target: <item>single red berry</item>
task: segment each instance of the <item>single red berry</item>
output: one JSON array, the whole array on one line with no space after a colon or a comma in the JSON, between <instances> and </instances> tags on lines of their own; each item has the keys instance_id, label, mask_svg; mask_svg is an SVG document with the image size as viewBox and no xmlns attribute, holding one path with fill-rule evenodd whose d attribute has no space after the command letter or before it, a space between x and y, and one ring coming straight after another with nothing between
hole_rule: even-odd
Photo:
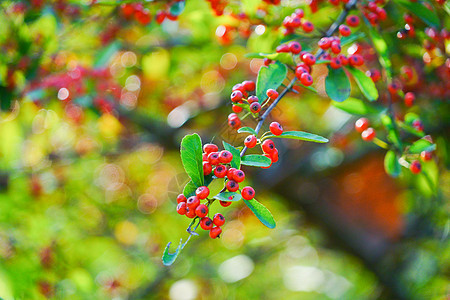
<instances>
[{"instance_id":1,"label":"single red berry","mask_svg":"<svg viewBox=\"0 0 450 300\"><path fill-rule=\"evenodd\" d=\"M227 207L231 205L233 203L230 201L223 201L221 200L219 201L221 206L223 207Z\"/></svg>"},{"instance_id":2,"label":"single red berry","mask_svg":"<svg viewBox=\"0 0 450 300\"><path fill-rule=\"evenodd\" d=\"M275 145L273 141L269 139L266 140L261 144L263 152L268 153L272 153L274 151L275 147Z\"/></svg>"},{"instance_id":3,"label":"single red berry","mask_svg":"<svg viewBox=\"0 0 450 300\"><path fill-rule=\"evenodd\" d=\"M341 65L341 60L337 57L335 57L331 59L330 66L331 68L336 69L341 68L342 64Z\"/></svg>"},{"instance_id":4,"label":"single red berry","mask_svg":"<svg viewBox=\"0 0 450 300\"><path fill-rule=\"evenodd\" d=\"M241 192L242 197L246 200L250 200L254 198L255 194L255 190L252 187L248 186L246 187L244 187Z\"/></svg>"},{"instance_id":5,"label":"single red berry","mask_svg":"<svg viewBox=\"0 0 450 300\"><path fill-rule=\"evenodd\" d=\"M426 162L424 161L428 161L432 159L432 153L428 151L422 151L420 155L420 156L422 160L422 161Z\"/></svg>"},{"instance_id":6,"label":"single red berry","mask_svg":"<svg viewBox=\"0 0 450 300\"><path fill-rule=\"evenodd\" d=\"M362 56L358 54L352 54L348 59L351 66L361 66L364 62L364 60Z\"/></svg>"},{"instance_id":7,"label":"single red berry","mask_svg":"<svg viewBox=\"0 0 450 300\"><path fill-rule=\"evenodd\" d=\"M288 44L289 45L289 49L291 53L295 54L299 54L301 52L302 48L300 44L301 43L295 42L297 41L293 41Z\"/></svg>"},{"instance_id":8,"label":"single red berry","mask_svg":"<svg viewBox=\"0 0 450 300\"><path fill-rule=\"evenodd\" d=\"M238 113L239 113L244 109L241 107L236 105L232 105L232 108L233 112Z\"/></svg>"},{"instance_id":9,"label":"single red berry","mask_svg":"<svg viewBox=\"0 0 450 300\"><path fill-rule=\"evenodd\" d=\"M404 101L405 105L409 107L413 106L415 99L415 94L412 92L408 92L405 94Z\"/></svg>"},{"instance_id":10,"label":"single red berry","mask_svg":"<svg viewBox=\"0 0 450 300\"><path fill-rule=\"evenodd\" d=\"M236 91L240 91L243 95L244 97L246 94L246 90L243 84L237 83L239 84L234 85L232 88L232 92Z\"/></svg>"},{"instance_id":11,"label":"single red berry","mask_svg":"<svg viewBox=\"0 0 450 300\"><path fill-rule=\"evenodd\" d=\"M279 95L279 94L276 90L272 89L268 89L266 93L267 97L269 97L271 99L277 99Z\"/></svg>"},{"instance_id":12,"label":"single red berry","mask_svg":"<svg viewBox=\"0 0 450 300\"><path fill-rule=\"evenodd\" d=\"M325 50L329 48L331 45L331 40L329 38L325 37L324 37L319 40L318 45L321 49Z\"/></svg>"},{"instance_id":13,"label":"single red berry","mask_svg":"<svg viewBox=\"0 0 450 300\"><path fill-rule=\"evenodd\" d=\"M158 24L162 24L166 17L166 12L164 11L158 11L155 17L156 21Z\"/></svg>"},{"instance_id":14,"label":"single red berry","mask_svg":"<svg viewBox=\"0 0 450 300\"><path fill-rule=\"evenodd\" d=\"M205 217L208 213L208 207L204 204L200 204L200 206L199 204L195 210L196 215L200 218L201 218Z\"/></svg>"},{"instance_id":15,"label":"single red berry","mask_svg":"<svg viewBox=\"0 0 450 300\"><path fill-rule=\"evenodd\" d=\"M204 162L209 160L207 160L208 154L207 153L203 153L202 156L203 163Z\"/></svg>"},{"instance_id":16,"label":"single red berry","mask_svg":"<svg viewBox=\"0 0 450 300\"><path fill-rule=\"evenodd\" d=\"M303 62L309 66L311 66L315 64L316 60L315 56L310 53L304 53L301 58Z\"/></svg>"},{"instance_id":17,"label":"single red berry","mask_svg":"<svg viewBox=\"0 0 450 300\"><path fill-rule=\"evenodd\" d=\"M257 140L256 136L252 135L248 135L244 141L244 145L248 147L248 148L252 148L256 146L257 142Z\"/></svg>"},{"instance_id":18,"label":"single red berry","mask_svg":"<svg viewBox=\"0 0 450 300\"><path fill-rule=\"evenodd\" d=\"M276 52L279 53L285 53L290 52L290 50L288 44L281 44L283 45L279 45L276 49Z\"/></svg>"},{"instance_id":19,"label":"single red berry","mask_svg":"<svg viewBox=\"0 0 450 300\"><path fill-rule=\"evenodd\" d=\"M295 71L295 74L297 78L298 79L300 80L302 74L305 73L309 73L307 69L301 66L299 67L297 67Z\"/></svg>"},{"instance_id":20,"label":"single red berry","mask_svg":"<svg viewBox=\"0 0 450 300\"><path fill-rule=\"evenodd\" d=\"M240 182L244 181L245 177L245 173L241 170L236 170L233 174L233 180L237 182L237 183L241 183Z\"/></svg>"},{"instance_id":21,"label":"single red berry","mask_svg":"<svg viewBox=\"0 0 450 300\"><path fill-rule=\"evenodd\" d=\"M189 209L194 210L195 210L195 209L200 203L200 201L198 197L196 196L192 196L188 198L186 204Z\"/></svg>"},{"instance_id":22,"label":"single red berry","mask_svg":"<svg viewBox=\"0 0 450 300\"><path fill-rule=\"evenodd\" d=\"M196 196L200 199L206 199L209 195L210 192L208 188L209 187L203 186L196 188Z\"/></svg>"},{"instance_id":23,"label":"single red berry","mask_svg":"<svg viewBox=\"0 0 450 300\"><path fill-rule=\"evenodd\" d=\"M386 20L387 16L387 14L383 7L377 7L376 11L375 12L377 15L379 20L383 21Z\"/></svg>"},{"instance_id":24,"label":"single red berry","mask_svg":"<svg viewBox=\"0 0 450 300\"><path fill-rule=\"evenodd\" d=\"M355 27L359 25L360 21L359 17L355 15L351 15L347 16L346 20L347 24L351 27Z\"/></svg>"},{"instance_id":25,"label":"single red berry","mask_svg":"<svg viewBox=\"0 0 450 300\"><path fill-rule=\"evenodd\" d=\"M184 194L179 194L177 197L177 203L186 202L187 200L187 199Z\"/></svg>"},{"instance_id":26,"label":"single red berry","mask_svg":"<svg viewBox=\"0 0 450 300\"><path fill-rule=\"evenodd\" d=\"M249 104L251 104L255 102L259 102L259 100L257 96L251 95L253 96L249 96L247 100Z\"/></svg>"},{"instance_id":27,"label":"single red berry","mask_svg":"<svg viewBox=\"0 0 450 300\"><path fill-rule=\"evenodd\" d=\"M374 139L376 135L376 133L374 129L370 127L369 127L361 133L361 136L364 141L370 141Z\"/></svg>"},{"instance_id":28,"label":"single red berry","mask_svg":"<svg viewBox=\"0 0 450 300\"><path fill-rule=\"evenodd\" d=\"M208 162L212 165L218 165L220 163L219 158L219 152L213 152L208 155Z\"/></svg>"},{"instance_id":29,"label":"single red berry","mask_svg":"<svg viewBox=\"0 0 450 300\"><path fill-rule=\"evenodd\" d=\"M261 109L261 105L257 102L253 102L250 106L250 108L249 106L251 112L254 113L258 113Z\"/></svg>"},{"instance_id":30,"label":"single red berry","mask_svg":"<svg viewBox=\"0 0 450 300\"><path fill-rule=\"evenodd\" d=\"M204 175L208 175L211 174L212 170L212 167L210 163L206 161L204 161L203 164L203 171Z\"/></svg>"},{"instance_id":31,"label":"single red berry","mask_svg":"<svg viewBox=\"0 0 450 300\"><path fill-rule=\"evenodd\" d=\"M269 127L271 132L273 132L271 133L277 136L281 135L283 133L283 129L281 125L277 122L272 122Z\"/></svg>"},{"instance_id":32,"label":"single red berry","mask_svg":"<svg viewBox=\"0 0 450 300\"><path fill-rule=\"evenodd\" d=\"M335 40L331 42L331 51L335 54L339 54L341 52L341 48L340 41Z\"/></svg>"},{"instance_id":33,"label":"single red berry","mask_svg":"<svg viewBox=\"0 0 450 300\"><path fill-rule=\"evenodd\" d=\"M227 150L221 150L219 154L219 159L220 163L227 164L231 162L233 158L233 157L232 153Z\"/></svg>"},{"instance_id":34,"label":"single red berry","mask_svg":"<svg viewBox=\"0 0 450 300\"><path fill-rule=\"evenodd\" d=\"M236 90L234 91L233 91L230 97L232 102L238 102L242 100L243 98L243 94L240 90Z\"/></svg>"},{"instance_id":35,"label":"single red berry","mask_svg":"<svg viewBox=\"0 0 450 300\"><path fill-rule=\"evenodd\" d=\"M272 62L272 60L267 58L264 58L263 62L265 66L269 66Z\"/></svg>"},{"instance_id":36,"label":"single red berry","mask_svg":"<svg viewBox=\"0 0 450 300\"><path fill-rule=\"evenodd\" d=\"M241 126L241 120L237 117L233 117L235 118L229 118L228 121L229 126L235 129L239 129Z\"/></svg>"},{"instance_id":37,"label":"single red berry","mask_svg":"<svg viewBox=\"0 0 450 300\"><path fill-rule=\"evenodd\" d=\"M183 215L187 214L186 213L187 205L186 207L186 202L182 202L178 203L178 204L176 209L178 214Z\"/></svg>"},{"instance_id":38,"label":"single red berry","mask_svg":"<svg viewBox=\"0 0 450 300\"><path fill-rule=\"evenodd\" d=\"M272 163L276 163L277 162L279 158L278 154L278 150L275 148L273 152L269 154L270 157L268 158L270 158Z\"/></svg>"},{"instance_id":39,"label":"single red berry","mask_svg":"<svg viewBox=\"0 0 450 300\"><path fill-rule=\"evenodd\" d=\"M349 27L343 24L339 26L339 31L342 36L346 36L345 37L350 35L351 33L351 31Z\"/></svg>"},{"instance_id":40,"label":"single red berry","mask_svg":"<svg viewBox=\"0 0 450 300\"><path fill-rule=\"evenodd\" d=\"M361 133L369 127L370 123L368 119L363 117L363 118L358 119L355 123L355 129L357 132Z\"/></svg>"},{"instance_id":41,"label":"single red berry","mask_svg":"<svg viewBox=\"0 0 450 300\"><path fill-rule=\"evenodd\" d=\"M305 86L309 86L313 83L313 79L311 75L308 73L303 73L300 78L301 83Z\"/></svg>"},{"instance_id":42,"label":"single red berry","mask_svg":"<svg viewBox=\"0 0 450 300\"><path fill-rule=\"evenodd\" d=\"M302 24L302 28L304 32L308 33L313 31L314 29L314 25L309 21L304 21Z\"/></svg>"},{"instance_id":43,"label":"single red berry","mask_svg":"<svg viewBox=\"0 0 450 300\"><path fill-rule=\"evenodd\" d=\"M231 192L235 192L239 189L239 185L236 181L232 180L228 180L230 181L227 181L226 186L227 190Z\"/></svg>"},{"instance_id":44,"label":"single red berry","mask_svg":"<svg viewBox=\"0 0 450 300\"><path fill-rule=\"evenodd\" d=\"M213 226L213 220L212 222L211 218L207 217L203 217L200 222L200 227L205 230L210 230Z\"/></svg>"},{"instance_id":45,"label":"single red berry","mask_svg":"<svg viewBox=\"0 0 450 300\"><path fill-rule=\"evenodd\" d=\"M227 173L227 169L226 166L222 165L218 165L214 170L214 175L218 178L223 178L225 177Z\"/></svg>"},{"instance_id":46,"label":"single red berry","mask_svg":"<svg viewBox=\"0 0 450 300\"><path fill-rule=\"evenodd\" d=\"M196 217L195 208L191 208L187 207L186 212L186 214L185 214L188 218L192 218Z\"/></svg>"},{"instance_id":47,"label":"single red berry","mask_svg":"<svg viewBox=\"0 0 450 300\"><path fill-rule=\"evenodd\" d=\"M237 169L232 167L228 169L227 174L228 175L226 175L229 180L233 180L234 176L234 172L238 170Z\"/></svg>"},{"instance_id":48,"label":"single red berry","mask_svg":"<svg viewBox=\"0 0 450 300\"><path fill-rule=\"evenodd\" d=\"M412 125L415 129L419 131L423 131L424 130L423 123L419 120L414 120L412 124Z\"/></svg>"},{"instance_id":49,"label":"single red berry","mask_svg":"<svg viewBox=\"0 0 450 300\"><path fill-rule=\"evenodd\" d=\"M340 61L342 66L347 66L349 62L347 57L345 56L346 55L341 54L337 55L337 57Z\"/></svg>"},{"instance_id":50,"label":"single red berry","mask_svg":"<svg viewBox=\"0 0 450 300\"><path fill-rule=\"evenodd\" d=\"M411 163L409 167L409 168L413 174L417 174L421 172L421 165L419 161L416 160L412 162Z\"/></svg>"},{"instance_id":51,"label":"single red berry","mask_svg":"<svg viewBox=\"0 0 450 300\"><path fill-rule=\"evenodd\" d=\"M210 237L213 239L218 238L216 237L220 237L221 232L222 234L222 230L221 228L217 226L217 227L212 228L209 233Z\"/></svg>"},{"instance_id":52,"label":"single red berry","mask_svg":"<svg viewBox=\"0 0 450 300\"><path fill-rule=\"evenodd\" d=\"M218 146L214 144L205 144L203 147L203 152L207 153L208 154L212 152L217 152L218 150Z\"/></svg>"},{"instance_id":53,"label":"single red berry","mask_svg":"<svg viewBox=\"0 0 450 300\"><path fill-rule=\"evenodd\" d=\"M246 91L254 91L255 89L255 83L252 81L245 81L242 83Z\"/></svg>"},{"instance_id":54,"label":"single red berry","mask_svg":"<svg viewBox=\"0 0 450 300\"><path fill-rule=\"evenodd\" d=\"M398 82L393 82L388 85L388 90L392 95L396 95L400 89L400 86Z\"/></svg>"},{"instance_id":55,"label":"single red berry","mask_svg":"<svg viewBox=\"0 0 450 300\"><path fill-rule=\"evenodd\" d=\"M381 74L379 70L375 69L372 69L368 71L367 70L366 75L368 76L373 80L371 81L376 82L380 80L381 78Z\"/></svg>"},{"instance_id":56,"label":"single red berry","mask_svg":"<svg viewBox=\"0 0 450 300\"><path fill-rule=\"evenodd\" d=\"M304 12L303 10L299 8L300 9L296 9L294 13L295 13L297 17L302 18L304 17Z\"/></svg>"},{"instance_id":57,"label":"single red berry","mask_svg":"<svg viewBox=\"0 0 450 300\"><path fill-rule=\"evenodd\" d=\"M218 226L222 226L225 222L225 219L223 215L219 213L216 213L213 218L213 223Z\"/></svg>"}]
</instances>

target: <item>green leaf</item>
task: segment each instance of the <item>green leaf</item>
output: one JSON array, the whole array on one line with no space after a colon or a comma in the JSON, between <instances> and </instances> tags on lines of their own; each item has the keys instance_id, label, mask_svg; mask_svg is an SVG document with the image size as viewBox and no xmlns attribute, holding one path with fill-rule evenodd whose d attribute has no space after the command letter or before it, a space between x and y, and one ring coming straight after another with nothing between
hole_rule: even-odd
<instances>
[{"instance_id":1,"label":"green leaf","mask_svg":"<svg viewBox=\"0 0 450 300\"><path fill-rule=\"evenodd\" d=\"M401 167L398 161L398 159L394 151L390 150L385 154L384 165L385 171L391 176L395 178L399 176L401 171Z\"/></svg>"},{"instance_id":2,"label":"green leaf","mask_svg":"<svg viewBox=\"0 0 450 300\"><path fill-rule=\"evenodd\" d=\"M440 22L439 18L435 12L427 8L423 3L419 2L413 2L409 0L397 0L396 2L400 3L402 5L409 10L423 21L430 26L435 27L440 27Z\"/></svg>"},{"instance_id":3,"label":"green leaf","mask_svg":"<svg viewBox=\"0 0 450 300\"><path fill-rule=\"evenodd\" d=\"M321 60L317 60L315 64L317 65L318 64L327 64L331 62L331 60L327 60L319 59Z\"/></svg>"},{"instance_id":4,"label":"green leaf","mask_svg":"<svg viewBox=\"0 0 450 300\"><path fill-rule=\"evenodd\" d=\"M362 100L355 98L350 97L346 101L342 102L332 102L333 106L334 106L342 110L351 114L359 115L376 114L381 112L383 108L376 107L370 104L369 104Z\"/></svg>"},{"instance_id":5,"label":"green leaf","mask_svg":"<svg viewBox=\"0 0 450 300\"><path fill-rule=\"evenodd\" d=\"M245 204L246 204L258 219L266 226L271 229L275 228L276 224L274 219L270 211L262 204L255 199L250 200L246 200L244 199Z\"/></svg>"},{"instance_id":6,"label":"green leaf","mask_svg":"<svg viewBox=\"0 0 450 300\"><path fill-rule=\"evenodd\" d=\"M169 250L171 243L170 241L165 248L164 253L163 251L162 261L164 265L168 266L172 265L178 256L180 252L184 247L185 244L182 243L182 239L180 239L180 242L177 248L174 253L169 253Z\"/></svg>"},{"instance_id":7,"label":"green leaf","mask_svg":"<svg viewBox=\"0 0 450 300\"><path fill-rule=\"evenodd\" d=\"M389 141L393 143L396 147L400 149L402 148L402 144L397 130L393 121L391 117L385 114L381 116L381 121L388 131L387 137Z\"/></svg>"},{"instance_id":8,"label":"green leaf","mask_svg":"<svg viewBox=\"0 0 450 300\"><path fill-rule=\"evenodd\" d=\"M185 5L185 1L176 1L170 8L170 14L174 16L178 16L183 12Z\"/></svg>"},{"instance_id":9,"label":"green leaf","mask_svg":"<svg viewBox=\"0 0 450 300\"><path fill-rule=\"evenodd\" d=\"M238 201L242 199L242 197L240 193L234 192L222 192L213 197L215 199L222 201Z\"/></svg>"},{"instance_id":10,"label":"green leaf","mask_svg":"<svg viewBox=\"0 0 450 300\"><path fill-rule=\"evenodd\" d=\"M422 152L423 151L428 151L426 152L433 151L436 149L436 145L424 138L422 138L412 144L409 148L409 152L413 154L418 154Z\"/></svg>"},{"instance_id":11,"label":"green leaf","mask_svg":"<svg viewBox=\"0 0 450 300\"><path fill-rule=\"evenodd\" d=\"M336 69L330 68L328 65L328 71L329 69L328 75L325 80L325 87L327 95L333 100L336 101L341 102L349 98L351 89L349 78L342 68Z\"/></svg>"},{"instance_id":12,"label":"green leaf","mask_svg":"<svg viewBox=\"0 0 450 300\"><path fill-rule=\"evenodd\" d=\"M237 169L240 169L241 162L240 151L231 145L223 141L223 145L225 150L227 150L231 152L233 156L233 158L231 162L231 166Z\"/></svg>"},{"instance_id":13,"label":"green leaf","mask_svg":"<svg viewBox=\"0 0 450 300\"><path fill-rule=\"evenodd\" d=\"M257 134L255 130L253 128L249 127L242 127L238 129L238 133L248 133L252 134L256 136Z\"/></svg>"},{"instance_id":14,"label":"green leaf","mask_svg":"<svg viewBox=\"0 0 450 300\"><path fill-rule=\"evenodd\" d=\"M182 140L180 150L182 163L184 168L186 172L189 176L194 184L198 187L204 185L203 165L202 152L202 142L200 136L197 134L190 135L186 135Z\"/></svg>"},{"instance_id":15,"label":"green leaf","mask_svg":"<svg viewBox=\"0 0 450 300\"><path fill-rule=\"evenodd\" d=\"M366 74L360 70L355 68L350 67L346 69L353 75L353 76L361 91L366 98L370 101L376 101L378 98L378 92L374 83L370 77L366 76Z\"/></svg>"},{"instance_id":16,"label":"green leaf","mask_svg":"<svg viewBox=\"0 0 450 300\"><path fill-rule=\"evenodd\" d=\"M120 42L116 40L100 51L99 52L96 56L97 57L94 63L94 68L98 68L107 66L114 56L120 49L121 48L121 44Z\"/></svg>"},{"instance_id":17,"label":"green leaf","mask_svg":"<svg viewBox=\"0 0 450 300\"><path fill-rule=\"evenodd\" d=\"M259 59L267 58L275 61L279 61L286 64L293 64L294 62L292 57L290 53L249 53L244 55L245 57L250 58L261 58Z\"/></svg>"},{"instance_id":18,"label":"green leaf","mask_svg":"<svg viewBox=\"0 0 450 300\"><path fill-rule=\"evenodd\" d=\"M344 46L353 42L363 37L365 37L365 33L363 32L359 32L355 33L350 35L351 36L343 37L341 39L341 46Z\"/></svg>"},{"instance_id":19,"label":"green leaf","mask_svg":"<svg viewBox=\"0 0 450 300\"><path fill-rule=\"evenodd\" d=\"M271 159L265 156L261 155L245 155L247 156L243 156L241 161L242 165L252 166L259 167L267 167L271 165Z\"/></svg>"},{"instance_id":20,"label":"green leaf","mask_svg":"<svg viewBox=\"0 0 450 300\"><path fill-rule=\"evenodd\" d=\"M321 143L327 143L329 140L321 136L314 134L306 132L300 131L287 131L278 136L271 134L264 136L263 140L270 138L281 138L294 139L307 141Z\"/></svg>"},{"instance_id":21,"label":"green leaf","mask_svg":"<svg viewBox=\"0 0 450 300\"><path fill-rule=\"evenodd\" d=\"M267 67L261 67L258 74L256 85L256 94L261 104L267 97L265 92L269 89L277 89L282 83L286 77L287 73L287 67L283 64L279 62L271 64Z\"/></svg>"},{"instance_id":22,"label":"green leaf","mask_svg":"<svg viewBox=\"0 0 450 300\"><path fill-rule=\"evenodd\" d=\"M381 36L372 26L368 20L363 15L363 19L367 26L369 33L370 37L375 48L379 55L379 59L380 63L385 70L386 73L389 78L392 78L392 72L391 70L392 64L390 60L388 50L388 46L384 39Z\"/></svg>"}]
</instances>

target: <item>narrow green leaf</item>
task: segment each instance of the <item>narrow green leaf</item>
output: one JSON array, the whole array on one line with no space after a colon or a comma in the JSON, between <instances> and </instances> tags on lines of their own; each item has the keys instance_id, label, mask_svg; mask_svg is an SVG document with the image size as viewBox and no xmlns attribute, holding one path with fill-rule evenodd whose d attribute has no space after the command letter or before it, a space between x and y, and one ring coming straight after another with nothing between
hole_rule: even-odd
<instances>
[{"instance_id":1,"label":"narrow green leaf","mask_svg":"<svg viewBox=\"0 0 450 300\"><path fill-rule=\"evenodd\" d=\"M346 101L342 102L332 102L333 106L334 106L342 110L351 114L359 115L376 114L381 112L383 108L377 107L375 106L365 102L365 101L355 98L350 97Z\"/></svg>"},{"instance_id":2,"label":"narrow green leaf","mask_svg":"<svg viewBox=\"0 0 450 300\"><path fill-rule=\"evenodd\" d=\"M321 136L314 134L306 132L300 131L287 131L278 136L271 134L264 136L263 140L270 138L281 138L294 139L307 141L321 143L327 143L329 140Z\"/></svg>"},{"instance_id":3,"label":"narrow green leaf","mask_svg":"<svg viewBox=\"0 0 450 300\"><path fill-rule=\"evenodd\" d=\"M397 148L401 149L402 145L398 132L392 119L390 116L385 114L381 116L381 121L388 131L387 138L388 140L394 144Z\"/></svg>"},{"instance_id":4,"label":"narrow green leaf","mask_svg":"<svg viewBox=\"0 0 450 300\"><path fill-rule=\"evenodd\" d=\"M183 249L184 245L182 242L182 239L180 239L180 242L177 248L174 253L169 253L169 250L171 243L170 241L165 248L164 253L163 251L162 261L164 265L169 266L173 264L178 256L181 250Z\"/></svg>"},{"instance_id":5,"label":"narrow green leaf","mask_svg":"<svg viewBox=\"0 0 450 300\"><path fill-rule=\"evenodd\" d=\"M419 2L415 2L408 0L397 0L396 2L400 3L402 5L409 10L423 21L430 26L435 27L440 27L440 22L439 18L435 12L427 8L423 3Z\"/></svg>"},{"instance_id":6,"label":"narrow green leaf","mask_svg":"<svg viewBox=\"0 0 450 300\"><path fill-rule=\"evenodd\" d=\"M325 87L327 95L333 100L336 101L341 102L347 99L350 95L351 87L349 79L347 75L342 68L334 69L328 66L328 71L329 69L328 75L325 80Z\"/></svg>"},{"instance_id":7,"label":"narrow green leaf","mask_svg":"<svg viewBox=\"0 0 450 300\"><path fill-rule=\"evenodd\" d=\"M378 98L378 92L374 83L370 77L366 76L366 74L360 70L355 68L350 67L346 69L353 75L353 76L361 91L366 98L370 101L376 101Z\"/></svg>"},{"instance_id":8,"label":"narrow green leaf","mask_svg":"<svg viewBox=\"0 0 450 300\"><path fill-rule=\"evenodd\" d=\"M241 161L242 165L252 166L259 167L267 167L271 165L271 161L270 158L267 157L262 155L247 155L243 156Z\"/></svg>"},{"instance_id":9,"label":"narrow green leaf","mask_svg":"<svg viewBox=\"0 0 450 300\"><path fill-rule=\"evenodd\" d=\"M258 74L256 85L256 94L261 104L267 97L265 92L269 89L277 89L282 83L286 77L287 73L287 67L283 64L279 62L271 64L267 67L261 67Z\"/></svg>"},{"instance_id":10,"label":"narrow green leaf","mask_svg":"<svg viewBox=\"0 0 450 300\"><path fill-rule=\"evenodd\" d=\"M254 214L261 222L263 224L269 228L272 229L276 227L276 223L270 211L262 204L255 199L250 200L246 200L244 199L245 204L247 205Z\"/></svg>"},{"instance_id":11,"label":"narrow green leaf","mask_svg":"<svg viewBox=\"0 0 450 300\"><path fill-rule=\"evenodd\" d=\"M281 62L287 64L293 64L294 62L292 57L290 53L248 53L244 55L244 56L248 58L261 58L259 59L267 58L272 60Z\"/></svg>"},{"instance_id":12,"label":"narrow green leaf","mask_svg":"<svg viewBox=\"0 0 450 300\"><path fill-rule=\"evenodd\" d=\"M373 44L379 55L379 59L380 63L385 70L386 73L389 78L392 78L392 72L391 70L392 64L389 57L388 46L384 39L381 36L373 27L367 19L363 15L363 19L367 26L369 34Z\"/></svg>"},{"instance_id":13,"label":"narrow green leaf","mask_svg":"<svg viewBox=\"0 0 450 300\"><path fill-rule=\"evenodd\" d=\"M121 43L120 42L116 40L116 41L110 44L106 47L100 51L94 63L94 67L97 68L104 67L108 65L111 60L112 60L114 55L119 51L121 47Z\"/></svg>"},{"instance_id":14,"label":"narrow green leaf","mask_svg":"<svg viewBox=\"0 0 450 300\"><path fill-rule=\"evenodd\" d=\"M401 171L401 167L398 161L398 159L394 151L390 150L385 154L384 165L385 171L391 176L395 178L399 176Z\"/></svg>"},{"instance_id":15,"label":"narrow green leaf","mask_svg":"<svg viewBox=\"0 0 450 300\"><path fill-rule=\"evenodd\" d=\"M194 184L198 187L204 185L203 165L202 152L202 144L200 136L197 134L190 135L186 135L182 140L180 150L182 163L184 168L186 172L189 176Z\"/></svg>"},{"instance_id":16,"label":"narrow green leaf","mask_svg":"<svg viewBox=\"0 0 450 300\"><path fill-rule=\"evenodd\" d=\"M423 151L433 151L436 149L436 145L424 138L422 138L413 143L409 148L409 152L413 154L418 154L422 152Z\"/></svg>"},{"instance_id":17,"label":"narrow green leaf","mask_svg":"<svg viewBox=\"0 0 450 300\"><path fill-rule=\"evenodd\" d=\"M240 151L231 145L223 141L223 145L225 150L227 150L231 152L233 156L233 158L231 162L231 166L237 169L240 169L241 162Z\"/></svg>"},{"instance_id":18,"label":"narrow green leaf","mask_svg":"<svg viewBox=\"0 0 450 300\"><path fill-rule=\"evenodd\" d=\"M238 133L248 133L252 134L256 136L257 134L255 130L253 128L249 127L242 127L238 129Z\"/></svg>"},{"instance_id":19,"label":"narrow green leaf","mask_svg":"<svg viewBox=\"0 0 450 300\"><path fill-rule=\"evenodd\" d=\"M325 60L319 59L321 60L317 60L315 64L317 65L318 64L327 64L331 62L331 60Z\"/></svg>"},{"instance_id":20,"label":"narrow green leaf","mask_svg":"<svg viewBox=\"0 0 450 300\"><path fill-rule=\"evenodd\" d=\"M222 201L238 201L242 199L242 197L240 193L234 192L222 192L213 197L215 199Z\"/></svg>"},{"instance_id":21,"label":"narrow green leaf","mask_svg":"<svg viewBox=\"0 0 450 300\"><path fill-rule=\"evenodd\" d=\"M365 37L365 33L363 32L359 32L355 33L350 35L351 36L343 37L341 39L341 46L344 46L353 42L363 37Z\"/></svg>"}]
</instances>

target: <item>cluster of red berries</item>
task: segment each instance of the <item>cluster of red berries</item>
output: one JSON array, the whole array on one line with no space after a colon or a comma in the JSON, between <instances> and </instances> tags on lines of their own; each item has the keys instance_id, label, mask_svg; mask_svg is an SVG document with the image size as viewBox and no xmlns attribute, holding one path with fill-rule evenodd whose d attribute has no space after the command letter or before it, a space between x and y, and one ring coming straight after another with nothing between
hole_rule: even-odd
<instances>
[{"instance_id":1,"label":"cluster of red berries","mask_svg":"<svg viewBox=\"0 0 450 300\"><path fill-rule=\"evenodd\" d=\"M384 0L374 0L376 1L371 1L367 2L367 4L362 6L364 15L372 25L377 25L379 21L383 21L387 19L387 14L382 5L384 5Z\"/></svg>"},{"instance_id":2,"label":"cluster of red berries","mask_svg":"<svg viewBox=\"0 0 450 300\"><path fill-rule=\"evenodd\" d=\"M279 158L278 150L275 146L273 141L269 139L268 139L261 143L262 152L263 151L264 152L264 156L268 157L271 161L271 165L267 167L262 167L265 168L270 168L272 164L277 162ZM253 148L257 145L258 141L258 140L255 135L251 134L246 137L244 141L244 145L249 148ZM269 127L272 134L277 135L277 136L282 134L283 133L283 129L281 125L277 122L272 122Z\"/></svg>"},{"instance_id":3,"label":"cluster of red berries","mask_svg":"<svg viewBox=\"0 0 450 300\"><path fill-rule=\"evenodd\" d=\"M282 23L284 27L283 30L283 34L286 35L292 34L296 31L294 30L301 28L305 33L309 33L313 31L314 29L314 25L309 21L301 19L304 17L304 11L301 9L296 9L294 13L293 12L290 16L286 16Z\"/></svg>"},{"instance_id":4,"label":"cluster of red berries","mask_svg":"<svg viewBox=\"0 0 450 300\"><path fill-rule=\"evenodd\" d=\"M370 121L366 118L363 117L363 118L358 119L355 123L355 130L360 133L361 133L361 136L364 141L371 141L375 138L376 134L375 130L371 127L369 127L370 125Z\"/></svg>"},{"instance_id":5,"label":"cluster of red berries","mask_svg":"<svg viewBox=\"0 0 450 300\"><path fill-rule=\"evenodd\" d=\"M134 19L142 25L148 25L152 20L152 16L149 9L144 7L143 3L126 3L121 5L121 12L125 19L129 20L134 17ZM164 10L160 10L156 13L155 17L155 21L159 24L163 23L166 18L170 20L174 21L178 19L178 15L172 14L170 8L175 2L175 4L179 2L184 2L184 0L177 0L171 1L166 6L170 9Z\"/></svg>"}]
</instances>

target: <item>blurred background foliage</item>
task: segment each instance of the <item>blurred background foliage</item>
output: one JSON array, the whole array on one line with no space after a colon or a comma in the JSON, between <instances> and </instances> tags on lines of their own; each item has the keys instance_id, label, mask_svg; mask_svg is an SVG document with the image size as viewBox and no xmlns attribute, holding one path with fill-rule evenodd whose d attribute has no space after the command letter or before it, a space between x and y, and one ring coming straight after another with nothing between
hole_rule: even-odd
<instances>
[{"instance_id":1,"label":"blurred background foliage","mask_svg":"<svg viewBox=\"0 0 450 300\"><path fill-rule=\"evenodd\" d=\"M192 239L174 265L169 268L162 265L160 258L166 244L186 237L186 220L175 212L175 198L188 180L182 168L178 151L179 143L184 134L198 132L205 141L240 143L245 136L231 132L226 124L226 116L230 111L228 96L233 85L244 80L254 80L263 60L244 57L248 52L272 52L282 38L277 28L260 24L280 24L284 17L300 5L310 15L309 8L299 1L283 1L283 7L270 6L258 0L245 0L237 7L254 18L254 24L242 24L230 16L215 17L206 1L189 1L177 21L152 22L145 26L123 17L114 1L100 1L96 6L82 0L69 1L64 9L58 9L58 1L46 1L38 9L24 0L26 12L17 11L18 1L5 0L0 3L0 95L2 107L0 114L0 296L4 299L168 299L445 299L448 292L449 232L448 207L449 185L448 164L448 101L434 101L432 94L421 96L414 112L419 113L438 145L436 159L422 165L429 177L411 175L405 170L396 182L386 175L383 168L383 151L365 143L352 130L355 117L336 109L326 97L323 87L325 70L316 69L318 95L305 91L290 95L275 109L273 118L283 123L285 128L315 132L332 139L326 146L289 141L280 145L282 155L279 164L270 170L248 171L247 181L257 188L258 199L271 210L278 224L274 231L262 226L247 208L235 203L224 211L227 220L221 240L211 240L203 234ZM325 29L340 10L331 5L314 14L314 26ZM407 63L401 52L402 44L391 40L394 65ZM224 39L219 32L223 24L239 28ZM412 46L409 50L411 57L423 55ZM248 39L237 33L251 27ZM149 4L152 9L167 4L158 2Z\"/></svg>"}]
</instances>

